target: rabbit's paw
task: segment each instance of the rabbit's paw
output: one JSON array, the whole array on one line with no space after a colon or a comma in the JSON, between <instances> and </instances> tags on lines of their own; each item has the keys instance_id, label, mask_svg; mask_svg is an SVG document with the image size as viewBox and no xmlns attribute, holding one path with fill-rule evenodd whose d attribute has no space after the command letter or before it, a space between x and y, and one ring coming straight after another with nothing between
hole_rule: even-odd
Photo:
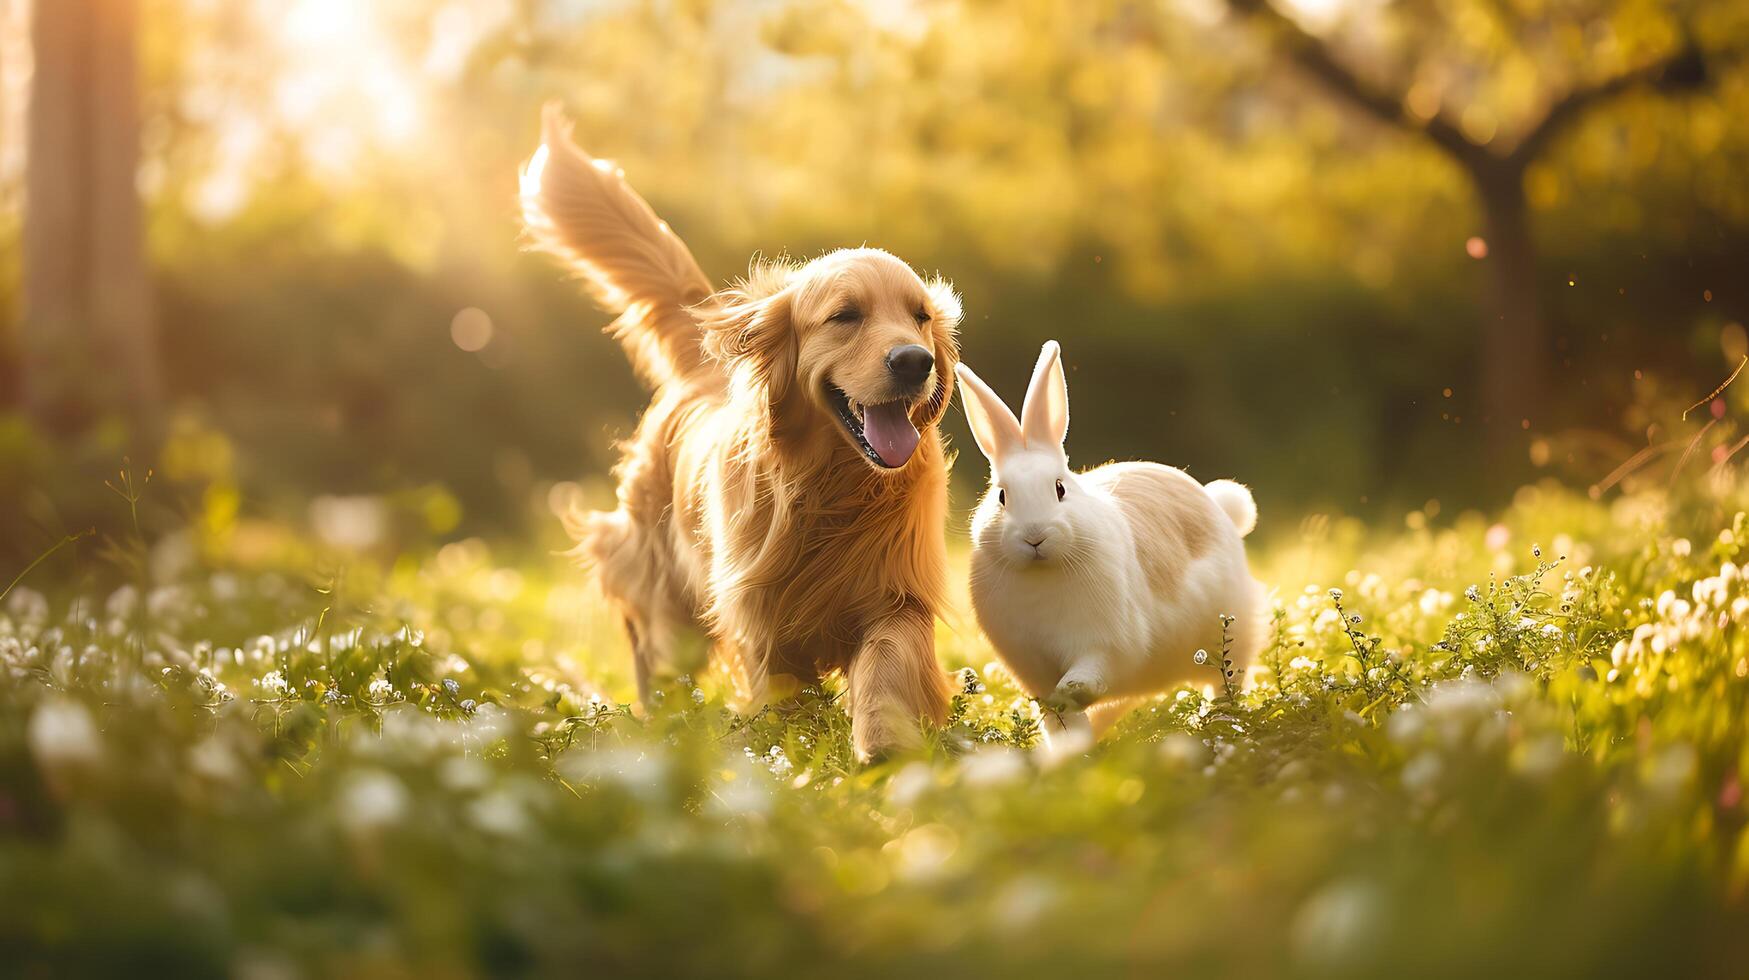
<instances>
[{"instance_id":1,"label":"rabbit's paw","mask_svg":"<svg viewBox=\"0 0 1749 980\"><path fill-rule=\"evenodd\" d=\"M1040 701L1041 706L1050 711L1059 714L1082 711L1100 698L1103 692L1097 685L1087 680L1076 678L1064 678L1052 693Z\"/></svg>"}]
</instances>

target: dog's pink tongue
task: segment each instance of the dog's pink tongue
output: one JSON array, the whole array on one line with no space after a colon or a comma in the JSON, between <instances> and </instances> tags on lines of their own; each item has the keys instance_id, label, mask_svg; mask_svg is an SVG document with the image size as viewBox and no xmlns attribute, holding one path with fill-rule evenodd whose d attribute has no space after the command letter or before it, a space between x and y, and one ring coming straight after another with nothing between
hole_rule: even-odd
<instances>
[{"instance_id":1,"label":"dog's pink tongue","mask_svg":"<svg viewBox=\"0 0 1749 980\"><path fill-rule=\"evenodd\" d=\"M863 424L863 436L888 467L897 467L904 465L915 451L920 439L919 432L912 423L903 402L891 402L884 404L867 406L864 411Z\"/></svg>"}]
</instances>

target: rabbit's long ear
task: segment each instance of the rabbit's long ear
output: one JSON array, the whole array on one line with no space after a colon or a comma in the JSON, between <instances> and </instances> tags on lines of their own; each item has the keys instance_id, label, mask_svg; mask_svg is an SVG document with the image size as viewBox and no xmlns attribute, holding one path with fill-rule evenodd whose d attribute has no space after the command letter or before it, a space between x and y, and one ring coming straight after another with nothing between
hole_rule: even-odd
<instances>
[{"instance_id":1,"label":"rabbit's long ear","mask_svg":"<svg viewBox=\"0 0 1749 980\"><path fill-rule=\"evenodd\" d=\"M1068 425L1068 403L1066 381L1061 362L1059 343L1051 339L1044 344L1031 379L1022 410L1022 428L1024 443L1036 448L1062 445L1065 439Z\"/></svg>"},{"instance_id":2,"label":"rabbit's long ear","mask_svg":"<svg viewBox=\"0 0 1749 980\"><path fill-rule=\"evenodd\" d=\"M955 366L961 394L961 403L969 422L976 443L986 458L994 462L1008 452L1020 448L1023 443L1020 424L1005 403L964 362Z\"/></svg>"}]
</instances>

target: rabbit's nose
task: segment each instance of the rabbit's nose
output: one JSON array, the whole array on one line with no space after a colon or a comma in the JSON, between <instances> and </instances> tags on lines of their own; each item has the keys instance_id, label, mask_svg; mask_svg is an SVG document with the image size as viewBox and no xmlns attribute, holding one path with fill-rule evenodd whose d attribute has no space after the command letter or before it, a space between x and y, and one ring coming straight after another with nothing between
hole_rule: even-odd
<instances>
[{"instance_id":1,"label":"rabbit's nose","mask_svg":"<svg viewBox=\"0 0 1749 980\"><path fill-rule=\"evenodd\" d=\"M1025 539L1027 544L1035 549L1045 543L1046 537L1040 536L1036 541L1029 537Z\"/></svg>"},{"instance_id":2,"label":"rabbit's nose","mask_svg":"<svg viewBox=\"0 0 1749 980\"><path fill-rule=\"evenodd\" d=\"M907 385L919 385L927 378L935 363L932 353L925 347L915 344L908 344L891 349L887 356L887 363L890 371L898 381Z\"/></svg>"}]
</instances>

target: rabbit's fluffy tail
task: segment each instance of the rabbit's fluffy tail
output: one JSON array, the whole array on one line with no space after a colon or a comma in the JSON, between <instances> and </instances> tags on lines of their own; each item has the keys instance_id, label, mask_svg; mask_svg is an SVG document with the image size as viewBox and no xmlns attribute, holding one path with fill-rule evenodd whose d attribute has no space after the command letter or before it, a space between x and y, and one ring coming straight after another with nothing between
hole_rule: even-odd
<instances>
[{"instance_id":1,"label":"rabbit's fluffy tail","mask_svg":"<svg viewBox=\"0 0 1749 980\"><path fill-rule=\"evenodd\" d=\"M634 366L649 384L657 387L698 370L703 360L700 331L688 307L709 296L711 286L685 245L625 181L621 170L584 152L571 138L571 126L556 105L548 105L544 117L544 142L522 175L521 200L526 229L534 245L557 256L578 274L601 307L620 316L607 330L622 342Z\"/></svg>"},{"instance_id":2,"label":"rabbit's fluffy tail","mask_svg":"<svg viewBox=\"0 0 1749 980\"><path fill-rule=\"evenodd\" d=\"M1204 486L1205 491L1231 519L1241 537L1249 534L1256 527L1257 511L1252 494L1248 488L1234 481L1222 479L1210 482Z\"/></svg>"}]
</instances>

